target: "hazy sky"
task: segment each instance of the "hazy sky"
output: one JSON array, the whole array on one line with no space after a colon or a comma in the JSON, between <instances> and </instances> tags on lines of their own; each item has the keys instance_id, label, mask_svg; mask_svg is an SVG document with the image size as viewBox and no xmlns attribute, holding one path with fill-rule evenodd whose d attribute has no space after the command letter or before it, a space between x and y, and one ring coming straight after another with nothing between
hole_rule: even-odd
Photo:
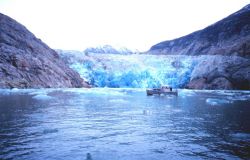
<instances>
[{"instance_id":1,"label":"hazy sky","mask_svg":"<svg viewBox=\"0 0 250 160\"><path fill-rule=\"evenodd\" d=\"M82 50L87 47L108 44L122 46L143 51L149 49L152 45L162 41L179 37L205 27L223 18L247 5L250 1L248 0L0 0L0 12L5 14L13 18L24 25L39 38L41 39L51 47L57 49L67 49Z\"/></svg>"}]
</instances>

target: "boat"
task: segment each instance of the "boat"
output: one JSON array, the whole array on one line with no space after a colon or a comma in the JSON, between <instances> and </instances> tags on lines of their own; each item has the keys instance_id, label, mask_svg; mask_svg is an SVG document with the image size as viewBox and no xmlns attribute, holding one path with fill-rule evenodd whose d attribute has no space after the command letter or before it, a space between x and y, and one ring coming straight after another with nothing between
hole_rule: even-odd
<instances>
[{"instance_id":1,"label":"boat","mask_svg":"<svg viewBox=\"0 0 250 160\"><path fill-rule=\"evenodd\" d=\"M166 87L164 86L160 88L146 89L147 96L150 96L155 94L159 95L163 94L164 95L173 95L178 96L178 92L177 90L173 91L171 87Z\"/></svg>"}]
</instances>

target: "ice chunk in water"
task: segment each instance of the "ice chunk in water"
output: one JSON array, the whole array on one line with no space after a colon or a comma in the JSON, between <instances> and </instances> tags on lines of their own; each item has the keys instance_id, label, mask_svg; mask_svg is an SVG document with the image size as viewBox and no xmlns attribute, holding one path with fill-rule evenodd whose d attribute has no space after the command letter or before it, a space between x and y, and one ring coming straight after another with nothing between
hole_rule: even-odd
<instances>
[{"instance_id":1,"label":"ice chunk in water","mask_svg":"<svg viewBox=\"0 0 250 160\"><path fill-rule=\"evenodd\" d=\"M31 98L33 98L37 100L49 100L53 99L53 97L43 94L39 94L41 95L36 95Z\"/></svg>"},{"instance_id":2,"label":"ice chunk in water","mask_svg":"<svg viewBox=\"0 0 250 160\"><path fill-rule=\"evenodd\" d=\"M211 98L207 98L206 100L206 104L207 103L214 106L217 105L219 105L227 103L232 103L230 100L222 99Z\"/></svg>"}]
</instances>

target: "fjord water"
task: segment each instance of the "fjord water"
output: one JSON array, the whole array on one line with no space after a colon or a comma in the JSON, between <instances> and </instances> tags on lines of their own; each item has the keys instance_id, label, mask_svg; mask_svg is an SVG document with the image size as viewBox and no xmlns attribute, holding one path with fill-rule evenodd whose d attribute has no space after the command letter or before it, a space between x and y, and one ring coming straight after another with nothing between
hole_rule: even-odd
<instances>
[{"instance_id":1,"label":"fjord water","mask_svg":"<svg viewBox=\"0 0 250 160\"><path fill-rule=\"evenodd\" d=\"M144 89L129 89L93 88L91 89L60 89L0 90L0 159L31 160L31 159L42 160L46 159L59 160L67 159L71 160L138 160L144 159L148 160L171 159L250 159L250 91L201 91L179 90L179 96L146 96Z\"/></svg>"}]
</instances>

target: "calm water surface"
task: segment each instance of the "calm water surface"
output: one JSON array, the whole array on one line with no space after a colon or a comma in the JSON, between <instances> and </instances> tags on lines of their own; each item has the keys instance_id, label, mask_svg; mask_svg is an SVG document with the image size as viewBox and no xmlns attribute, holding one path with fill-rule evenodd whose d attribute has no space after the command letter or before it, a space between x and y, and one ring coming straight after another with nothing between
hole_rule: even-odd
<instances>
[{"instance_id":1,"label":"calm water surface","mask_svg":"<svg viewBox=\"0 0 250 160\"><path fill-rule=\"evenodd\" d=\"M47 159L58 160L137 160L185 159L250 159L250 91L198 91L180 90L179 97L169 96L154 96L146 97L145 90L135 89L103 89L48 89L44 90L40 89L36 90L0 90L0 159L31 160L43 160Z\"/></svg>"}]
</instances>

